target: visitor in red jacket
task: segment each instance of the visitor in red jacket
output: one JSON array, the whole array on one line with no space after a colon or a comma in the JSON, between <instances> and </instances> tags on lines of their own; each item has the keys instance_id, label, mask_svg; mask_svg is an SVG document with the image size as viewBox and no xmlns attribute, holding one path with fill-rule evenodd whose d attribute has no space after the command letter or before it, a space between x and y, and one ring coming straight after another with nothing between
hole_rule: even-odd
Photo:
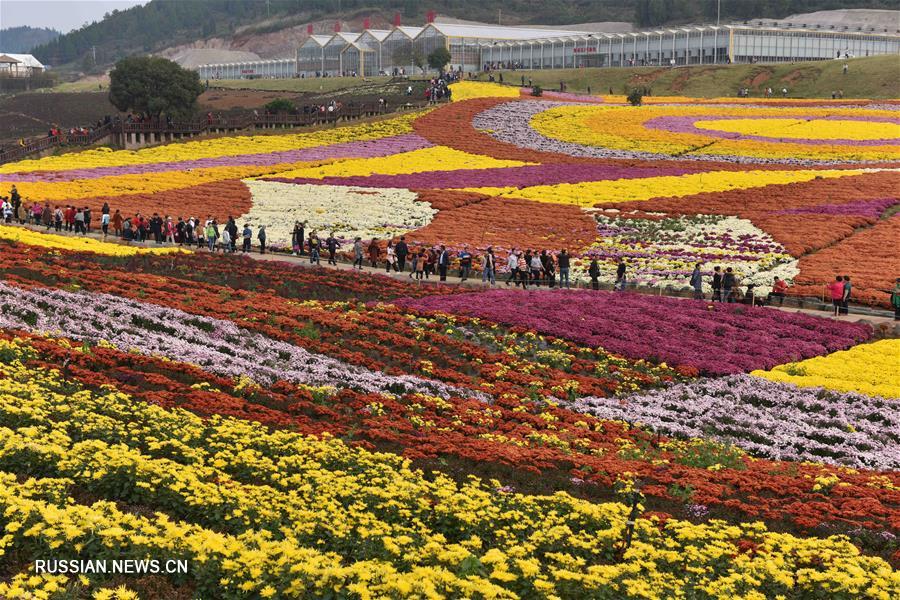
<instances>
[{"instance_id":1,"label":"visitor in red jacket","mask_svg":"<svg viewBox=\"0 0 900 600\"><path fill-rule=\"evenodd\" d=\"M842 303L844 292L844 287L843 278L840 276L836 276L836 280L829 285L829 289L834 309L834 316L838 316Z\"/></svg>"}]
</instances>

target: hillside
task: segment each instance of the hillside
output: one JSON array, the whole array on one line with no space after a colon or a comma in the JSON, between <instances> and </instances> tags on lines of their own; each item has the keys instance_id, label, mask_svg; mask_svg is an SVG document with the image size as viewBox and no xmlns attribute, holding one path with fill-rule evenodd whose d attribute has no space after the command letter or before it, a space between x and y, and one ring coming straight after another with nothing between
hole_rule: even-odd
<instances>
[{"instance_id":1,"label":"hillside","mask_svg":"<svg viewBox=\"0 0 900 600\"><path fill-rule=\"evenodd\" d=\"M47 28L35 28L27 26L16 27L0 29L0 52L15 53L30 53L31 49L37 46L48 43L61 35L59 31Z\"/></svg>"},{"instance_id":2,"label":"hillside","mask_svg":"<svg viewBox=\"0 0 900 600\"><path fill-rule=\"evenodd\" d=\"M62 36L33 50L34 54L45 63L59 65L81 62L91 48L96 47L98 65L111 64L121 57L138 52L154 52L181 45L196 46L198 41L216 38L251 37L295 27L291 47L304 35L306 24L317 23L322 31L336 20L358 21L371 15L373 24L389 22L395 13L400 13L406 23L422 23L429 9L450 17L511 25L518 24L560 25L583 22L627 21L642 27L668 24L715 21L716 2L689 0L621 0L617 2L586 0L434 0L425 3L408 0L254 0L209 0L186 2L179 0L153 0L145 5L111 13L104 19ZM764 17L776 20L795 13L840 8L895 9L894 0L723 0L721 17L725 21ZM251 51L263 56L268 54L252 47L235 47L229 49Z\"/></svg>"},{"instance_id":3,"label":"hillside","mask_svg":"<svg viewBox=\"0 0 900 600\"><path fill-rule=\"evenodd\" d=\"M622 94L633 87L650 87L653 96L672 96L711 97L734 96L739 88L749 87L751 96L760 97L767 86L779 91L786 86L792 98L829 98L832 91L843 90L844 98L900 98L900 78L897 74L897 58L891 55L840 61L822 61L787 64L698 66L673 68L648 67L603 69L597 68L504 72L505 82L519 84L522 76L549 90L558 89L560 80L566 82L568 91L585 92L589 86L593 93L608 93L611 88L615 94ZM849 71L845 76L841 68L845 62L849 64Z\"/></svg>"},{"instance_id":4,"label":"hillside","mask_svg":"<svg viewBox=\"0 0 900 600\"><path fill-rule=\"evenodd\" d=\"M788 64L699 66L672 68L643 67L627 68L595 68L524 71L503 71L505 83L519 85L523 76L548 90L558 89L560 81L565 81L570 92L586 92L589 86L594 94L607 94L611 88L614 94L622 94L632 87L649 87L655 96L724 97L734 96L740 87L749 87L753 96L760 96L766 87L780 90L786 86L792 98L829 98L832 91L843 90L845 98L900 98L900 78L897 74L897 57L881 56L841 61L819 61ZM346 91L358 86L372 85L353 78L328 78L324 79L285 79L222 81L214 82L219 87L273 91L312 92ZM847 61L850 67L848 74L843 76L842 66ZM479 79L486 80L486 76L482 74Z\"/></svg>"}]
</instances>

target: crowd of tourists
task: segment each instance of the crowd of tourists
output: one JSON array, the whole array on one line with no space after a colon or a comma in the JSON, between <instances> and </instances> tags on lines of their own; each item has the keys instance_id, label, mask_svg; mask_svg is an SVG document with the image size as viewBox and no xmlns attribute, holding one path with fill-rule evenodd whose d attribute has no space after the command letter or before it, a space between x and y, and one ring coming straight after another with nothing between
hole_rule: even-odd
<instances>
[{"instance_id":1,"label":"crowd of tourists","mask_svg":"<svg viewBox=\"0 0 900 600\"><path fill-rule=\"evenodd\" d=\"M97 221L89 206L51 206L49 202L26 205L14 184L8 196L0 197L0 212L5 223L27 223L50 230L86 235L98 229L104 240L111 236L126 242L151 242L196 247L210 252L249 253L255 247L262 255L269 249L268 236L264 225L253 228L249 222L239 225L233 215L222 221L210 215L204 217L173 217L154 213L148 217L141 214L126 215L104 203ZM353 259L353 268L361 270L367 261L373 268L385 268L386 272L408 272L409 279L426 280L434 276L445 282L453 266L460 280L465 282L480 268L481 282L492 286L498 283L523 287L571 288L571 256L566 249L559 251L514 248L499 257L491 246L478 255L465 244L457 252L443 246L410 245L402 235L396 243L390 239L384 243L376 238L366 241L357 236L348 250ZM764 296L757 293L753 282L742 285L736 272L730 267L713 266L711 278L703 272L701 263L697 263L688 279L694 298L726 303L742 303L752 305L775 304L781 306L788 291L788 283L777 276L773 277L772 290ZM307 222L296 221L292 230L290 250L294 256L308 257L310 263L319 265L324 256L330 265L338 265L338 253L345 242L332 231L325 233L309 228ZM836 316L848 314L852 291L851 276L840 275L826 287ZM614 290L623 291L629 286L629 265L624 257L616 265ZM596 257L591 257L587 271L592 289L599 290L604 268ZM890 294L896 320L900 320L900 277L896 286L883 292ZM704 291L707 282L712 291L709 298Z\"/></svg>"}]
</instances>

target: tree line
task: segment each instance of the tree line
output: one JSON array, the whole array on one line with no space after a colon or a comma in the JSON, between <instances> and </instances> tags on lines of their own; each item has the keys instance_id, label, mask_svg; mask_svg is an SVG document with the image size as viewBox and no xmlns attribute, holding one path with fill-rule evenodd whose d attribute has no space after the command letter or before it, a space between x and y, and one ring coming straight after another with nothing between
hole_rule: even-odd
<instances>
[{"instance_id":1,"label":"tree line","mask_svg":"<svg viewBox=\"0 0 900 600\"><path fill-rule=\"evenodd\" d=\"M147 4L124 10L114 10L102 20L85 26L34 48L31 52L45 64L58 65L82 61L88 53L96 54L98 64L110 64L130 54L151 52L175 45L220 35L233 35L239 28L252 24L264 24L265 30L329 18L346 18L380 12L387 22L399 11L407 24L421 24L429 10L456 17L506 25L541 24L551 25L595 21L629 21L640 27L687 23L711 22L716 19L717 0L619 0L615 2L594 0L382 0L153 0ZM781 18L793 13L840 8L896 8L896 0L721 0L722 19Z\"/></svg>"}]
</instances>

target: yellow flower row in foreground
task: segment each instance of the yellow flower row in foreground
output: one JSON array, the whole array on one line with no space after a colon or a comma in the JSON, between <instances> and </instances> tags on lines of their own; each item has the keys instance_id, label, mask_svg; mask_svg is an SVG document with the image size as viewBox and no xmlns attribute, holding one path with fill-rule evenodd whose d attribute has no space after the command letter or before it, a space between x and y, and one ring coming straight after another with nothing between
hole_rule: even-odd
<instances>
[{"instance_id":1,"label":"yellow flower row in foreground","mask_svg":"<svg viewBox=\"0 0 900 600\"><path fill-rule=\"evenodd\" d=\"M239 136L205 139L169 144L137 150L113 150L104 148L37 159L19 161L0 166L0 173L16 173L36 171L50 171L145 164L286 151L357 141L373 140L412 132L412 121L421 116L421 110L388 119L343 127L325 129L311 132L276 135Z\"/></svg>"},{"instance_id":2,"label":"yellow flower row in foreground","mask_svg":"<svg viewBox=\"0 0 900 600\"><path fill-rule=\"evenodd\" d=\"M355 597L585 598L590 597L678 598L692 596L761 598L784 596L890 598L900 587L900 577L881 559L863 556L845 537L803 539L768 531L761 523L731 525L716 520L702 526L673 520L661 528L655 519L636 519L631 548L617 556L627 525L627 506L617 503L592 503L565 495L529 496L506 492L473 478L461 485L439 472L426 477L398 456L353 449L334 439L319 440L230 418L214 417L205 422L193 414L142 404L106 386L97 392L84 390L52 373L24 366L31 352L24 342L0 341L0 521L3 550L27 564L39 557L95 559L187 559L190 574L170 583L187 585L200 597L230 598ZM94 575L71 578L30 578L24 573L0 588L2 598L26 597L27 588L99 587L107 583ZM98 501L89 505L70 501L75 490ZM741 541L755 545L754 553L739 550ZM123 512L116 500L141 509Z\"/></svg>"},{"instance_id":3,"label":"yellow flower row in foreground","mask_svg":"<svg viewBox=\"0 0 900 600\"><path fill-rule=\"evenodd\" d=\"M131 256L139 254L162 254L184 252L181 248L174 247L144 248L104 242L92 238L53 234L45 234L22 227L0 225L0 239L6 240L47 249L87 252L112 256Z\"/></svg>"},{"instance_id":4,"label":"yellow flower row in foreground","mask_svg":"<svg viewBox=\"0 0 900 600\"><path fill-rule=\"evenodd\" d=\"M856 392L869 395L890 398L900 398L900 339L888 339L869 344L861 344L844 351L778 366L769 371L755 371L750 374L775 381L784 382L807 387L821 387L844 392Z\"/></svg>"}]
</instances>

